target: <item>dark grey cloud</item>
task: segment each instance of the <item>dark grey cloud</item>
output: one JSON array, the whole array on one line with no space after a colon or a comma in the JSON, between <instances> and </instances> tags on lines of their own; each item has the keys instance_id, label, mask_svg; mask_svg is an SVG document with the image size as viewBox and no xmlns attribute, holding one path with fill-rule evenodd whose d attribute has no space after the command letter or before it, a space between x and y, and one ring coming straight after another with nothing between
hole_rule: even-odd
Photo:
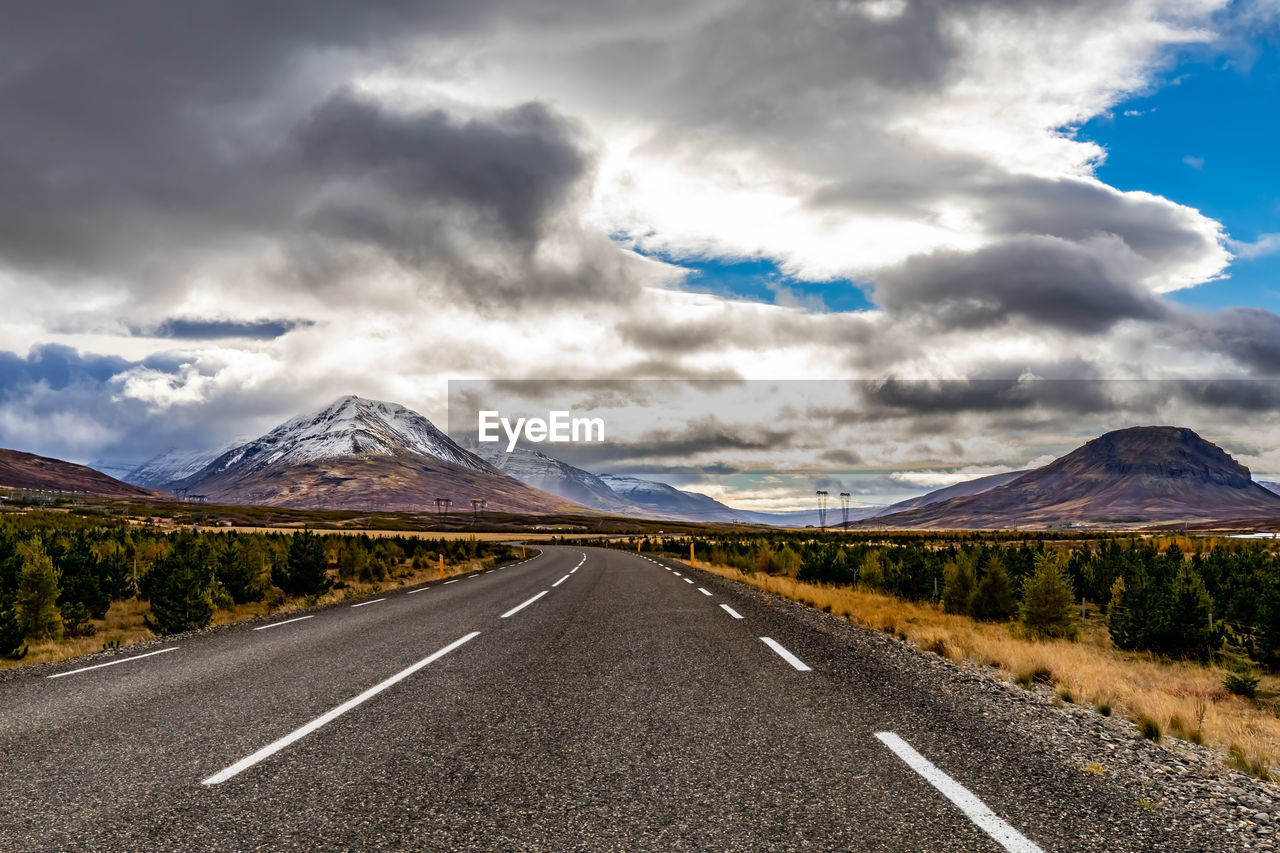
<instances>
[{"instance_id":1,"label":"dark grey cloud","mask_svg":"<svg viewBox=\"0 0 1280 853\"><path fill-rule=\"evenodd\" d=\"M1219 352L1252 369L1256 376L1280 376L1280 317L1268 310L1257 308L1233 307L1214 313L1200 313L1184 312L1166 331L1171 342L1187 344L1211 351Z\"/></svg>"},{"instance_id":2,"label":"dark grey cloud","mask_svg":"<svg viewBox=\"0 0 1280 853\"><path fill-rule=\"evenodd\" d=\"M61 391L81 385L100 386L137 363L119 357L98 355L82 355L73 348L55 344L46 344L35 347L24 357L11 352L0 351L0 405L33 386L39 385L54 391Z\"/></svg>"},{"instance_id":3,"label":"dark grey cloud","mask_svg":"<svg viewBox=\"0 0 1280 853\"><path fill-rule=\"evenodd\" d=\"M555 5L345 0L320 6L289 0L267 0L248 11L205 0L181 5L137 0L107 6L86 2L55 11L27 5L4 10L0 25L0 123L6 135L0 162L0 264L67 288L112 280L159 303L180 304L191 271L202 264L276 243L288 258L284 267L260 272L263 288L325 288L330 299L356 300L351 286L389 262L444 285L452 298L490 304L494 299L624 297L627 271L613 262L607 240L567 235L582 245L577 262L558 266L536 260L536 248L590 171L593 157L570 124L539 103L453 115L438 109L391 111L346 87L358 74L416 60L430 43L447 43L495 21L547 16Z\"/></svg>"},{"instance_id":4,"label":"dark grey cloud","mask_svg":"<svg viewBox=\"0 0 1280 853\"><path fill-rule=\"evenodd\" d=\"M1089 334L1103 333L1123 319L1158 320L1169 315L1169 306L1138 283L1119 276L1093 253L1061 240L1042 237L1012 238L973 252L943 250L914 257L882 276L875 289L875 300L886 309L898 313L926 315L940 329L976 329L996 327L1018 321L1042 328Z\"/></svg>"},{"instance_id":5,"label":"dark grey cloud","mask_svg":"<svg viewBox=\"0 0 1280 853\"><path fill-rule=\"evenodd\" d=\"M310 321L298 320L268 320L246 321L190 318L169 318L154 326L133 329L134 334L155 337L183 340L212 340L242 338L258 340L271 340L280 337L297 328L313 325Z\"/></svg>"}]
</instances>

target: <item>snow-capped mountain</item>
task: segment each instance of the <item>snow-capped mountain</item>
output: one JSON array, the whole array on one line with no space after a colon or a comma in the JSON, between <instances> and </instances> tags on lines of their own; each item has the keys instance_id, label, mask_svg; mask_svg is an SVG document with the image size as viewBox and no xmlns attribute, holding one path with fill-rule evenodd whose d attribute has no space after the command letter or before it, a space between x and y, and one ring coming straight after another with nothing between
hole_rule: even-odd
<instances>
[{"instance_id":1,"label":"snow-capped mountain","mask_svg":"<svg viewBox=\"0 0 1280 853\"><path fill-rule=\"evenodd\" d=\"M632 477L604 474L598 478L620 496L647 514L656 517L671 517L694 521L746 521L748 514L734 509L705 495L681 490L664 483Z\"/></svg>"},{"instance_id":2,"label":"snow-capped mountain","mask_svg":"<svg viewBox=\"0 0 1280 853\"><path fill-rule=\"evenodd\" d=\"M208 476L234 469L243 475L272 466L299 465L352 456L369 455L394 455L407 452L436 458L454 465L478 471L493 470L485 462L462 448L421 415L399 404L365 399L348 394L318 411L296 417L278 426L262 437L227 451L209 463L203 475Z\"/></svg>"},{"instance_id":3,"label":"snow-capped mountain","mask_svg":"<svg viewBox=\"0 0 1280 853\"><path fill-rule=\"evenodd\" d=\"M398 510L434 510L436 499L449 499L457 511L470 511L471 500L486 500L490 510L532 513L582 509L562 499L519 482L458 445L423 416L398 404L346 396L315 412L290 419L259 438L222 453L198 471L170 485L218 501L313 508L344 508Z\"/></svg>"},{"instance_id":4,"label":"snow-capped mountain","mask_svg":"<svg viewBox=\"0 0 1280 853\"><path fill-rule=\"evenodd\" d=\"M195 451L172 448L131 469L120 478L127 482L144 487L165 490L170 484L189 477L208 465L223 454L248 442L250 437L241 436L212 450Z\"/></svg>"},{"instance_id":5,"label":"snow-capped mountain","mask_svg":"<svg viewBox=\"0 0 1280 853\"><path fill-rule=\"evenodd\" d=\"M465 442L466 448L505 473L526 484L595 509L609 512L634 513L636 507L615 492L596 475L535 450L518 447L509 453L501 443L480 443L473 439Z\"/></svg>"}]
</instances>

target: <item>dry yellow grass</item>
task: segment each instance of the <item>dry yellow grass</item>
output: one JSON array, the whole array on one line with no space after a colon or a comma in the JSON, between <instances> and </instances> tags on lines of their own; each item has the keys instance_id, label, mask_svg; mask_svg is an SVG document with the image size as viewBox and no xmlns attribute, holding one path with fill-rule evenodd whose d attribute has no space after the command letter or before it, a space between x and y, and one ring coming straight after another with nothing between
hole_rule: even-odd
<instances>
[{"instance_id":1,"label":"dry yellow grass","mask_svg":"<svg viewBox=\"0 0 1280 853\"><path fill-rule=\"evenodd\" d=\"M0 669L73 658L103 650L104 644L118 642L121 648L157 637L144 623L144 617L149 614L149 605L143 601L131 599L125 601L113 602L104 620L94 620L95 634L87 637L65 637L59 640L32 642L25 657L17 661L0 658ZM304 611L336 602L361 598L386 590L415 585L441 577L438 566L414 571L407 561L388 579L379 583L346 581L346 588L331 591L317 598L313 604L303 599L286 599L272 603L264 601L235 605L228 609L215 608L212 625L234 624L272 613L284 614ZM462 574L493 565L495 561L491 558L487 560L476 559L445 566L444 577Z\"/></svg>"},{"instance_id":2,"label":"dry yellow grass","mask_svg":"<svg viewBox=\"0 0 1280 853\"><path fill-rule=\"evenodd\" d=\"M1197 735L1226 756L1236 753L1231 763L1260 775L1268 767L1273 775L1280 771L1280 717L1274 709L1229 695L1220 686L1225 671L1217 667L1161 660L1150 655L1120 652L1111 646L1104 627L1095 622L1088 625L1081 642L1035 640L1020 636L1011 625L979 623L971 618L943 613L938 606L913 603L863 589L802 582L791 577L744 573L730 567L710 566L700 561L697 566L722 576L842 616L862 626L902 636L925 649L934 650L957 662L966 660L999 668L1009 679L1044 668L1051 672L1055 687L1068 691L1076 703L1108 706L1132 720L1144 715L1158 721L1166 733L1187 738ZM1280 679L1265 677L1260 687L1268 693L1280 689Z\"/></svg>"}]
</instances>

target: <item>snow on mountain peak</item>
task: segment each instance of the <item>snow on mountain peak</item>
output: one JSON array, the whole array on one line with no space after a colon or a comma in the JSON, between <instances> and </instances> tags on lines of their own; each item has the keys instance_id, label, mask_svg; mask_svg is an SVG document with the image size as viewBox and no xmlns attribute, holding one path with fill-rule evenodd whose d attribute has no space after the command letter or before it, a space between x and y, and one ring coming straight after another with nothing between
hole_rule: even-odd
<instances>
[{"instance_id":1,"label":"snow on mountain peak","mask_svg":"<svg viewBox=\"0 0 1280 853\"><path fill-rule=\"evenodd\" d=\"M473 470L491 470L484 462L461 448L423 416L399 404L347 395L314 412L298 416L278 426L265 435L222 456L212 467L214 474L245 463L250 471L269 466L303 464L356 455L396 455L406 451L435 458Z\"/></svg>"}]
</instances>

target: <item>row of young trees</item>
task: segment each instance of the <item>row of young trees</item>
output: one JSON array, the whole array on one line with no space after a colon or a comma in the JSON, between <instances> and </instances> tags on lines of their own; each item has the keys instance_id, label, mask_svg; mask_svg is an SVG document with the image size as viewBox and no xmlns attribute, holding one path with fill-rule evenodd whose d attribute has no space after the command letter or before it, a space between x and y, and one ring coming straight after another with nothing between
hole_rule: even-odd
<instances>
[{"instance_id":1,"label":"row of young trees","mask_svg":"<svg viewBox=\"0 0 1280 853\"><path fill-rule=\"evenodd\" d=\"M1078 634L1077 612L1085 601L1106 608L1109 632L1117 647L1203 661L1228 645L1270 669L1280 668L1280 556L1256 542L1198 540L1191 554L1174 542L1163 547L1148 539L1115 536L1067 543L997 537L984 540L970 535L959 541L915 539L849 541L837 535L777 534L696 539L642 540L640 550L664 550L687 556L691 544L697 558L747 571L791 575L805 581L862 586L911 600L937 600L946 611L997 622L1017 618L1031 631L1048 636L1073 637Z\"/></svg>"},{"instance_id":2,"label":"row of young trees","mask_svg":"<svg viewBox=\"0 0 1280 853\"><path fill-rule=\"evenodd\" d=\"M0 656L22 657L29 642L92 634L113 603L138 598L149 602L148 627L162 635L202 627L211 623L215 608L271 599L320 596L334 586L353 581L378 582L410 568L425 568L442 559L452 565L478 559L494 561L511 557L509 546L479 540L323 535L306 530L291 534L183 531L168 533L116 523L105 524L52 513L0 515Z\"/></svg>"}]
</instances>

